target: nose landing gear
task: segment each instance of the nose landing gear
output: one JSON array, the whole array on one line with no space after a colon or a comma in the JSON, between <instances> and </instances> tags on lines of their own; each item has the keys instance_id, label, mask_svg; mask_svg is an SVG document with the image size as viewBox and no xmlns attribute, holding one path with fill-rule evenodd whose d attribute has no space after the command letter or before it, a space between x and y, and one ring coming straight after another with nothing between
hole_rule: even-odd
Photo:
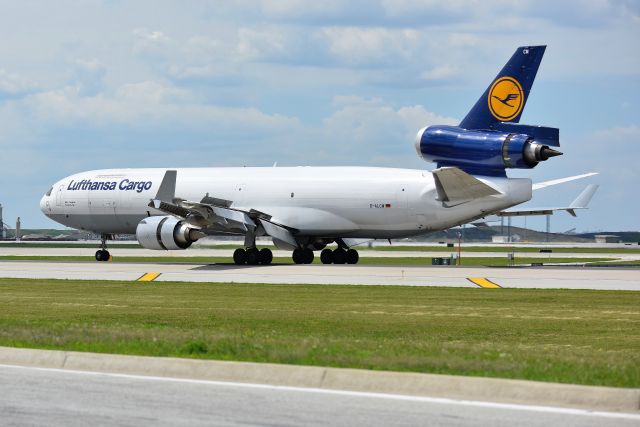
<instances>
[{"instance_id":1,"label":"nose landing gear","mask_svg":"<svg viewBox=\"0 0 640 427\"><path fill-rule=\"evenodd\" d=\"M111 256L108 250L107 251L107 246L106 241L108 237L107 235L101 235L101 240L100 249L95 253L95 257L96 261L103 262L109 261L111 260Z\"/></svg>"}]
</instances>

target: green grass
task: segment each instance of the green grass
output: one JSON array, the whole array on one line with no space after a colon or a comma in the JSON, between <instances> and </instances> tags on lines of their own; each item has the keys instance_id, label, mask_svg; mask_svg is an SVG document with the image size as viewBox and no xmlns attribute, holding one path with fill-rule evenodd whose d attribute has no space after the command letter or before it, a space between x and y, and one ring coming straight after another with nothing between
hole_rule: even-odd
<instances>
[{"instance_id":1,"label":"green grass","mask_svg":"<svg viewBox=\"0 0 640 427\"><path fill-rule=\"evenodd\" d=\"M224 264L233 263L231 256L225 257L218 256L214 257L200 257L196 256L182 257L152 257L130 256L118 256L116 253L113 257L113 262L173 263ZM396 265L419 266L431 265L431 257L361 257L358 265ZM95 258L91 256L49 256L9 255L0 257L0 261L42 261L95 262ZM579 258L515 257L515 264L548 263L586 263L613 260L616 258ZM509 264L506 256L504 257L463 257L461 265L492 266L505 266ZM274 257L273 264L293 264L291 257ZM318 255L314 259L314 264L321 264L320 259Z\"/></svg>"},{"instance_id":2,"label":"green grass","mask_svg":"<svg viewBox=\"0 0 640 427\"><path fill-rule=\"evenodd\" d=\"M611 291L444 288L376 286L295 285L108 282L0 279L0 345L9 346L159 356L170 356L437 373L510 378L623 387L640 387L640 292Z\"/></svg>"},{"instance_id":3,"label":"green grass","mask_svg":"<svg viewBox=\"0 0 640 427\"><path fill-rule=\"evenodd\" d=\"M593 264L597 265L635 265L640 266L640 260L616 260L618 261L608 262L597 262Z\"/></svg>"}]
</instances>

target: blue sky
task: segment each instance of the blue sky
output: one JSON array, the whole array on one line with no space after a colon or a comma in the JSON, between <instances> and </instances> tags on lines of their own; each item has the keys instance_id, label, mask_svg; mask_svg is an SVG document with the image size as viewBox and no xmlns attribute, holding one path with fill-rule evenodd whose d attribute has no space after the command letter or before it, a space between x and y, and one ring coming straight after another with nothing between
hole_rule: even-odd
<instances>
[{"instance_id":1,"label":"blue sky","mask_svg":"<svg viewBox=\"0 0 640 427\"><path fill-rule=\"evenodd\" d=\"M54 180L81 170L115 167L227 166L310 165L369 165L431 169L435 166L418 159L412 146L418 128L431 124L455 124L462 118L518 45L544 44L548 47L521 122L560 127L563 155L530 171L516 171L513 176L530 176L539 181L592 171L601 172L598 177L537 192L530 206L566 205L589 182L602 184L591 209L575 219L563 214L553 216L553 230L638 230L640 134L640 3L636 1L546 1L328 0L200 1L180 2L156 1L68 1L48 2L1 2L0 27L0 196L6 223L21 215L24 228L57 226L38 211L38 200ZM544 218L528 220L528 226L544 227Z\"/></svg>"}]
</instances>

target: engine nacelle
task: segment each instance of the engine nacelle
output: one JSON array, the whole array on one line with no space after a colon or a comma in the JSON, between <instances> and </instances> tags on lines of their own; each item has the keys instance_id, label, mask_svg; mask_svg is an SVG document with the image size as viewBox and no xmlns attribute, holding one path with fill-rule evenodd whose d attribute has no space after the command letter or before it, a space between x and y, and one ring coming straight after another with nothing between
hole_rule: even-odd
<instances>
[{"instance_id":1,"label":"engine nacelle","mask_svg":"<svg viewBox=\"0 0 640 427\"><path fill-rule=\"evenodd\" d=\"M535 167L540 161L544 161L551 157L563 154L546 145L538 143L531 135L498 131L469 130L454 126L431 126L420 130L417 135L415 144L418 155L425 160L437 163L438 167L447 166L456 166L468 172L473 173L495 175L503 175L506 168L519 168L526 169Z\"/></svg>"},{"instance_id":2,"label":"engine nacelle","mask_svg":"<svg viewBox=\"0 0 640 427\"><path fill-rule=\"evenodd\" d=\"M146 249L163 250L186 249L205 234L172 216L152 216L144 219L138 225L136 231L136 237L139 243Z\"/></svg>"}]
</instances>

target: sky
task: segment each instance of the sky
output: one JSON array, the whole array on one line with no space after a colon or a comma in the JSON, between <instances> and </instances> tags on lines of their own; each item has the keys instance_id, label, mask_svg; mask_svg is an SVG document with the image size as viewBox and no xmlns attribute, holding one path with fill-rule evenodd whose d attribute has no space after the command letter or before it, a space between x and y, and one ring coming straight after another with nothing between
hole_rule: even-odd
<instances>
[{"instance_id":1,"label":"sky","mask_svg":"<svg viewBox=\"0 0 640 427\"><path fill-rule=\"evenodd\" d=\"M600 172L597 177L537 191L528 206L565 206L589 183L601 184L590 209L573 218L563 212L552 217L552 231L640 230L640 191L640 1L631 1L383 0L294 0L178 1L64 0L55 1L0 2L0 202L4 208L4 221L12 225L20 215L23 228L62 228L39 212L39 199L57 179L84 170L120 167L259 166L330 165L386 166L431 170L436 166L417 158L413 144L417 129L432 124L458 124L518 46L544 44L548 47L520 123L560 127L562 157L554 158L532 170L510 170L509 176L530 177L536 182L589 172ZM527 219L529 227L544 228L544 217ZM524 219L515 219L513 225L524 226Z\"/></svg>"}]
</instances>

